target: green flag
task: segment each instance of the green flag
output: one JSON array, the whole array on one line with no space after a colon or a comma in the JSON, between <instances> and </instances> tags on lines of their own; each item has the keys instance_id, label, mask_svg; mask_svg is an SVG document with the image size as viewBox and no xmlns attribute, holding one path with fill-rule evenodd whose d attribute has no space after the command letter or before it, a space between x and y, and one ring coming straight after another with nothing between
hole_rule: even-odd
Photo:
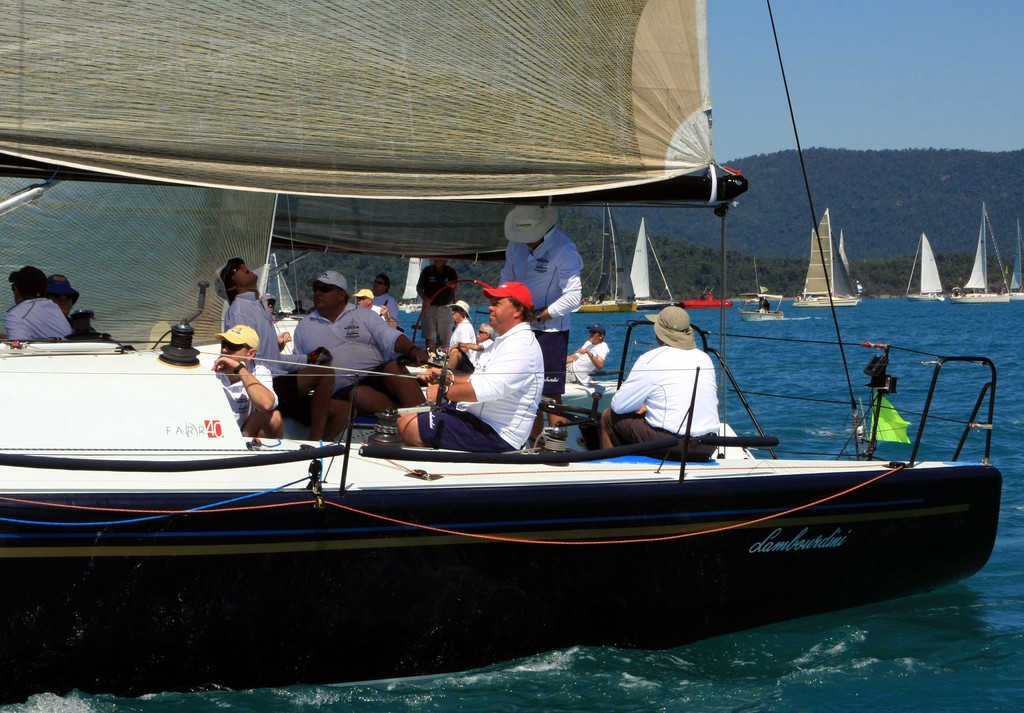
<instances>
[{"instance_id":1,"label":"green flag","mask_svg":"<svg viewBox=\"0 0 1024 713\"><path fill-rule=\"evenodd\" d=\"M911 442L907 434L907 429L910 423L903 418L883 395L878 393L878 411L876 436L878 441L887 441L905 443Z\"/></svg>"}]
</instances>

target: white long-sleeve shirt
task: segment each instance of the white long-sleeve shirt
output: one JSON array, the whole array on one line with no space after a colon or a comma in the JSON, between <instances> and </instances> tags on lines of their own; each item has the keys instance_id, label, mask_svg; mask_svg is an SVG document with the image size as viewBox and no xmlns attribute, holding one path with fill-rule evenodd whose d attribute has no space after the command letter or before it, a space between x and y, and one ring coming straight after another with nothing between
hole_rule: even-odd
<instances>
[{"instance_id":1,"label":"white long-sleeve shirt","mask_svg":"<svg viewBox=\"0 0 1024 713\"><path fill-rule=\"evenodd\" d=\"M700 349L682 349L666 346L662 346L642 354L611 401L611 409L620 414L635 412L646 405L645 419L650 426L681 435L686 431L688 411L694 387L694 380L697 376L697 389L690 436L698 436L716 432L720 426L715 369L710 356Z\"/></svg>"},{"instance_id":2,"label":"white long-sleeve shirt","mask_svg":"<svg viewBox=\"0 0 1024 713\"><path fill-rule=\"evenodd\" d=\"M533 330L557 332L569 331L571 315L580 305L582 297L582 282L580 276L583 266L583 261L571 239L555 226L546 234L542 243L534 251L526 244L510 242L506 251L506 261L500 275L500 283L512 281L521 282L529 288L535 309L547 308L550 319L543 322L534 322L531 326Z\"/></svg>"}]
</instances>

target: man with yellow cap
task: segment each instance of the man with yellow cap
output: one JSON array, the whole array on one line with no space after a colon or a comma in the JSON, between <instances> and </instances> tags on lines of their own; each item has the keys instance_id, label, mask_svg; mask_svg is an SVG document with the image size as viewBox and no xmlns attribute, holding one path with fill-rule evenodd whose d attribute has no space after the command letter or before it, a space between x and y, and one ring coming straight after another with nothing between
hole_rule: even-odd
<instances>
[{"instance_id":1,"label":"man with yellow cap","mask_svg":"<svg viewBox=\"0 0 1024 713\"><path fill-rule=\"evenodd\" d=\"M221 354L214 363L213 370L220 380L244 436L249 437L280 437L283 431L283 419L277 408L278 400L273 388L273 376L267 367L253 362L259 348L259 337L255 330L245 325L238 325L216 335L221 341Z\"/></svg>"}]
</instances>

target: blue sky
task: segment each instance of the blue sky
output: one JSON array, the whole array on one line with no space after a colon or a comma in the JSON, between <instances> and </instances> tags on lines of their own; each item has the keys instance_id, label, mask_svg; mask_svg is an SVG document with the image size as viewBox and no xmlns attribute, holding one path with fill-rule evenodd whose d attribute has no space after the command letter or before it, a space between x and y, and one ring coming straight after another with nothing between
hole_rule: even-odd
<instances>
[{"instance_id":1,"label":"blue sky","mask_svg":"<svg viewBox=\"0 0 1024 713\"><path fill-rule=\"evenodd\" d=\"M1024 149L1024 1L1014 0L773 0L772 7L802 146L856 149L956 148L999 151ZM709 34L715 153L718 162L796 147L765 0L708 0Z\"/></svg>"}]
</instances>

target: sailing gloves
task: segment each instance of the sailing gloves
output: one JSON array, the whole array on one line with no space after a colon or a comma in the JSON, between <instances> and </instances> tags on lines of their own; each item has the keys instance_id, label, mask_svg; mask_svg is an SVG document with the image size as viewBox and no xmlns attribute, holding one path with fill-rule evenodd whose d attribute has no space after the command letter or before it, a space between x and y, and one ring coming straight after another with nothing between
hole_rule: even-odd
<instances>
[{"instance_id":1,"label":"sailing gloves","mask_svg":"<svg viewBox=\"0 0 1024 713\"><path fill-rule=\"evenodd\" d=\"M329 365L332 360L332 355L329 350L323 347L318 347L318 348L307 354L307 363L311 365Z\"/></svg>"}]
</instances>

